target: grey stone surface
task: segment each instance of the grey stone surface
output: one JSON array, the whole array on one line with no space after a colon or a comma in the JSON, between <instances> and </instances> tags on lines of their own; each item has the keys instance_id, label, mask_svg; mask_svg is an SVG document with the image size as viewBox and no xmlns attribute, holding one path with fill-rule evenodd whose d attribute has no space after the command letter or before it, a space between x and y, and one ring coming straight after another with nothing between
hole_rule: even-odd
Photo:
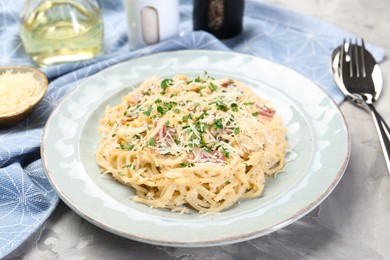
<instances>
[{"instance_id":1,"label":"grey stone surface","mask_svg":"<svg viewBox=\"0 0 390 260\"><path fill-rule=\"evenodd\" d=\"M306 216L285 228L260 238L232 245L204 248L173 248L149 245L124 239L104 231L81 218L61 202L53 214L33 236L7 258L12 259L228 259L390 259L390 226L388 222L390 214L390 181L372 119L368 113L346 102L340 106L350 128L352 143L352 152L349 165L340 183L327 199L318 207ZM264 0L274 4L328 21L390 51L390 0L372 0ZM385 81L383 94L377 104L377 108L389 124L390 122L390 62L386 59L381 65Z\"/></svg>"}]
</instances>

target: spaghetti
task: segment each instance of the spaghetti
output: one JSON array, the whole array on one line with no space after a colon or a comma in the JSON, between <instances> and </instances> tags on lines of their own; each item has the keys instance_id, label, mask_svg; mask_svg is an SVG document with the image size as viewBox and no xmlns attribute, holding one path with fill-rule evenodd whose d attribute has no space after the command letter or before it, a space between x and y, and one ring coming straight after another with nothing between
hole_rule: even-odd
<instances>
[{"instance_id":1,"label":"spaghetti","mask_svg":"<svg viewBox=\"0 0 390 260\"><path fill-rule=\"evenodd\" d=\"M254 198L259 196L264 188L265 177L275 175L282 170L288 145L286 138L286 130L280 118L267 100L258 97L245 85L235 80L225 79L214 79L206 74L193 78L183 75L177 75L170 79L151 78L146 80L136 89L124 97L121 103L113 107L106 107L105 117L101 120L99 130L102 136L96 155L97 162L103 173L108 173L121 183L134 188L136 192L134 200L155 208L167 208L173 211L188 212L190 207L200 212L219 212L232 206L241 198Z\"/></svg>"}]
</instances>

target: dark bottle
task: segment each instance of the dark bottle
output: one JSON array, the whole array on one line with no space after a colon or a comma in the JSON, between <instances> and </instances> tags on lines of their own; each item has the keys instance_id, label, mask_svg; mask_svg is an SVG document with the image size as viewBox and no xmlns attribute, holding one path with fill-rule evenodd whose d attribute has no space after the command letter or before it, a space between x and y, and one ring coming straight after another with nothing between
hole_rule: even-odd
<instances>
[{"instance_id":1,"label":"dark bottle","mask_svg":"<svg viewBox=\"0 0 390 260\"><path fill-rule=\"evenodd\" d=\"M238 35L242 30L243 17L244 7L244 0L194 0L193 13L193 30L203 30L211 33L218 38L223 39L232 37Z\"/></svg>"}]
</instances>

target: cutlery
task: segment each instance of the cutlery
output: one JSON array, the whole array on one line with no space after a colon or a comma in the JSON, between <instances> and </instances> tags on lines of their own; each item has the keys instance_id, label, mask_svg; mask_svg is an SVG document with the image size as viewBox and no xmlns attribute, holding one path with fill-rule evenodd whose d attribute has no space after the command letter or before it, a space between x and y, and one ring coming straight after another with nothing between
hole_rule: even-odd
<instances>
[{"instance_id":1,"label":"cutlery","mask_svg":"<svg viewBox=\"0 0 390 260\"><path fill-rule=\"evenodd\" d=\"M343 44L335 49L332 54L331 64L334 80L344 95L356 105L370 112L373 118L380 141L389 174L390 174L390 129L384 120L375 108L374 103L379 98L383 85L383 79L381 71L371 53L366 50L363 38L359 45L357 39L353 45L351 40L348 44L344 39Z\"/></svg>"}]
</instances>

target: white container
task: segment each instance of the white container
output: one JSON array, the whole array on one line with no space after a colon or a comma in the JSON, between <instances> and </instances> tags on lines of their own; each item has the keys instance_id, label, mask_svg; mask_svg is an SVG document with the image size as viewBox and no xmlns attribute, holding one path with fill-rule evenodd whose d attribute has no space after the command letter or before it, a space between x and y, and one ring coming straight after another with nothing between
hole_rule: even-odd
<instances>
[{"instance_id":1,"label":"white container","mask_svg":"<svg viewBox=\"0 0 390 260\"><path fill-rule=\"evenodd\" d=\"M179 34L179 0L123 0L126 12L128 24L128 38L131 49L137 49L144 46L157 43L166 39L170 38Z\"/></svg>"}]
</instances>

